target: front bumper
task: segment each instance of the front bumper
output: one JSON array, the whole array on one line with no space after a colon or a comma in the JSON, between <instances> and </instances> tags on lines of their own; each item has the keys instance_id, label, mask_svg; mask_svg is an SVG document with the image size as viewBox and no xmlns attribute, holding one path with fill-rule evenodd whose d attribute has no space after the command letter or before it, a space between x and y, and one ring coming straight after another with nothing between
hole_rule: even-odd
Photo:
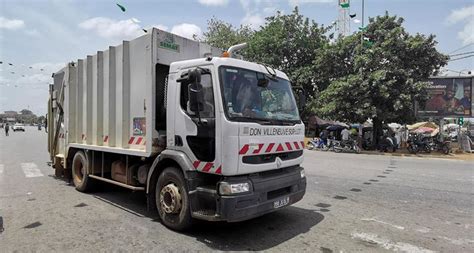
<instances>
[{"instance_id":1,"label":"front bumper","mask_svg":"<svg viewBox=\"0 0 474 253\"><path fill-rule=\"evenodd\" d=\"M243 177L241 176L225 178L225 181L230 183L235 182L241 182L246 180L252 182L253 191L249 193L227 196L221 196L216 194L210 195L201 193L198 202L207 202L207 211L211 205L209 202L213 201L216 205L212 204L214 211L206 213L213 218L208 218L196 215L195 218L217 221L218 220L230 222L236 222L251 219L280 209L295 203L302 199L306 190L306 177L302 178L300 172L303 168L296 166L257 174ZM277 201L285 201L284 206L276 208L273 204Z\"/></svg>"}]
</instances>

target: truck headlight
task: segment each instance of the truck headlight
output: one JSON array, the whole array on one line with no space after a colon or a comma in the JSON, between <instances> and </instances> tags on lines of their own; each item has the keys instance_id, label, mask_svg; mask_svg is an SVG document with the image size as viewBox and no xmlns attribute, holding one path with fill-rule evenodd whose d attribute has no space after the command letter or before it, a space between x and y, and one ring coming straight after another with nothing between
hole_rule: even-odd
<instances>
[{"instance_id":1,"label":"truck headlight","mask_svg":"<svg viewBox=\"0 0 474 253\"><path fill-rule=\"evenodd\" d=\"M237 183L233 184L225 182L221 182L219 185L219 193L222 195L229 195L248 192L250 191L250 183Z\"/></svg>"},{"instance_id":2,"label":"truck headlight","mask_svg":"<svg viewBox=\"0 0 474 253\"><path fill-rule=\"evenodd\" d=\"M301 179L302 178L306 177L305 176L305 172L303 168L300 172Z\"/></svg>"}]
</instances>

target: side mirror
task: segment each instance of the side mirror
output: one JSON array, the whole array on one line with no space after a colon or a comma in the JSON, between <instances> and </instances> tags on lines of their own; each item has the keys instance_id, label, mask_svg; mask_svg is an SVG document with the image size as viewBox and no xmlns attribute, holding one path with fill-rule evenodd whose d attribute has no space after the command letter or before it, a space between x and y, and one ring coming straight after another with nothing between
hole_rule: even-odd
<instances>
[{"instance_id":1,"label":"side mirror","mask_svg":"<svg viewBox=\"0 0 474 253\"><path fill-rule=\"evenodd\" d=\"M199 112L204 110L204 99L202 91L201 78L201 72L197 69L193 69L195 70L190 70L188 73L188 80L190 84L188 85L189 109L193 112L197 114L199 114Z\"/></svg>"},{"instance_id":2,"label":"side mirror","mask_svg":"<svg viewBox=\"0 0 474 253\"><path fill-rule=\"evenodd\" d=\"M263 87L266 88L268 86L269 82L268 78L265 75L265 74L258 72L256 72L257 84L259 87Z\"/></svg>"}]
</instances>

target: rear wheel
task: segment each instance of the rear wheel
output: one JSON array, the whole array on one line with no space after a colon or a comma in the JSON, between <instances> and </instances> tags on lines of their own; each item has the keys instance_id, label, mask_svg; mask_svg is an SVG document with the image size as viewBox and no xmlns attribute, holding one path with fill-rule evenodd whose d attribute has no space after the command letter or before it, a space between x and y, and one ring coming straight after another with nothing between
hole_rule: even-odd
<instances>
[{"instance_id":1,"label":"rear wheel","mask_svg":"<svg viewBox=\"0 0 474 253\"><path fill-rule=\"evenodd\" d=\"M415 145L409 145L408 147L408 151L413 154L416 154L417 153L418 149Z\"/></svg>"},{"instance_id":2,"label":"rear wheel","mask_svg":"<svg viewBox=\"0 0 474 253\"><path fill-rule=\"evenodd\" d=\"M449 154L449 150L450 151L448 146L447 145L443 145L442 150L443 153L445 154Z\"/></svg>"},{"instance_id":3,"label":"rear wheel","mask_svg":"<svg viewBox=\"0 0 474 253\"><path fill-rule=\"evenodd\" d=\"M355 144L354 149L357 154L360 154L361 150L359 147L359 146L356 145Z\"/></svg>"},{"instance_id":4,"label":"rear wheel","mask_svg":"<svg viewBox=\"0 0 474 253\"><path fill-rule=\"evenodd\" d=\"M90 178L89 177L87 173L89 164L85 155L83 151L78 151L74 156L72 163L72 174L73 182L77 190L83 192L89 191L92 187L92 179Z\"/></svg>"},{"instance_id":5,"label":"rear wheel","mask_svg":"<svg viewBox=\"0 0 474 253\"><path fill-rule=\"evenodd\" d=\"M168 167L159 176L155 190L155 200L159 215L164 225L174 230L182 231L190 228L193 220L191 214L189 203L189 198L184 177L179 169L172 167Z\"/></svg>"}]
</instances>

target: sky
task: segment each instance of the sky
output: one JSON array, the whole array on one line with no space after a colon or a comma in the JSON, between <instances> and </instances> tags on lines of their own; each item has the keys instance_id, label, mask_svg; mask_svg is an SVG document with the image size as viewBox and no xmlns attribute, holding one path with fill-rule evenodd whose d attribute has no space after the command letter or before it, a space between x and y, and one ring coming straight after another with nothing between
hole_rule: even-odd
<instances>
[{"instance_id":1,"label":"sky","mask_svg":"<svg viewBox=\"0 0 474 253\"><path fill-rule=\"evenodd\" d=\"M122 40L132 39L143 34L140 28L157 27L187 37L196 35L200 38L207 28L207 22L212 16L237 26L244 24L257 29L265 22L265 17L273 15L278 11L289 14L295 6L299 7L300 13L320 24L329 25L338 18L338 7L337 0L125 0L118 1L100 0L0 0L0 79L0 111L28 109L41 116L47 112L48 83L52 81L51 74L59 70L67 63L108 48L108 46L120 44ZM437 48L441 53L454 54L474 51L474 0L365 0L365 24L371 16L383 15L387 10L390 15L398 15L405 19L404 26L409 33L435 34L438 42ZM447 74L458 75L474 69L474 57L451 61L445 68ZM352 33L361 25L353 22L361 19L362 0L352 0L350 13L358 15L351 22ZM122 12L116 3L125 7L126 11Z\"/></svg>"}]
</instances>

